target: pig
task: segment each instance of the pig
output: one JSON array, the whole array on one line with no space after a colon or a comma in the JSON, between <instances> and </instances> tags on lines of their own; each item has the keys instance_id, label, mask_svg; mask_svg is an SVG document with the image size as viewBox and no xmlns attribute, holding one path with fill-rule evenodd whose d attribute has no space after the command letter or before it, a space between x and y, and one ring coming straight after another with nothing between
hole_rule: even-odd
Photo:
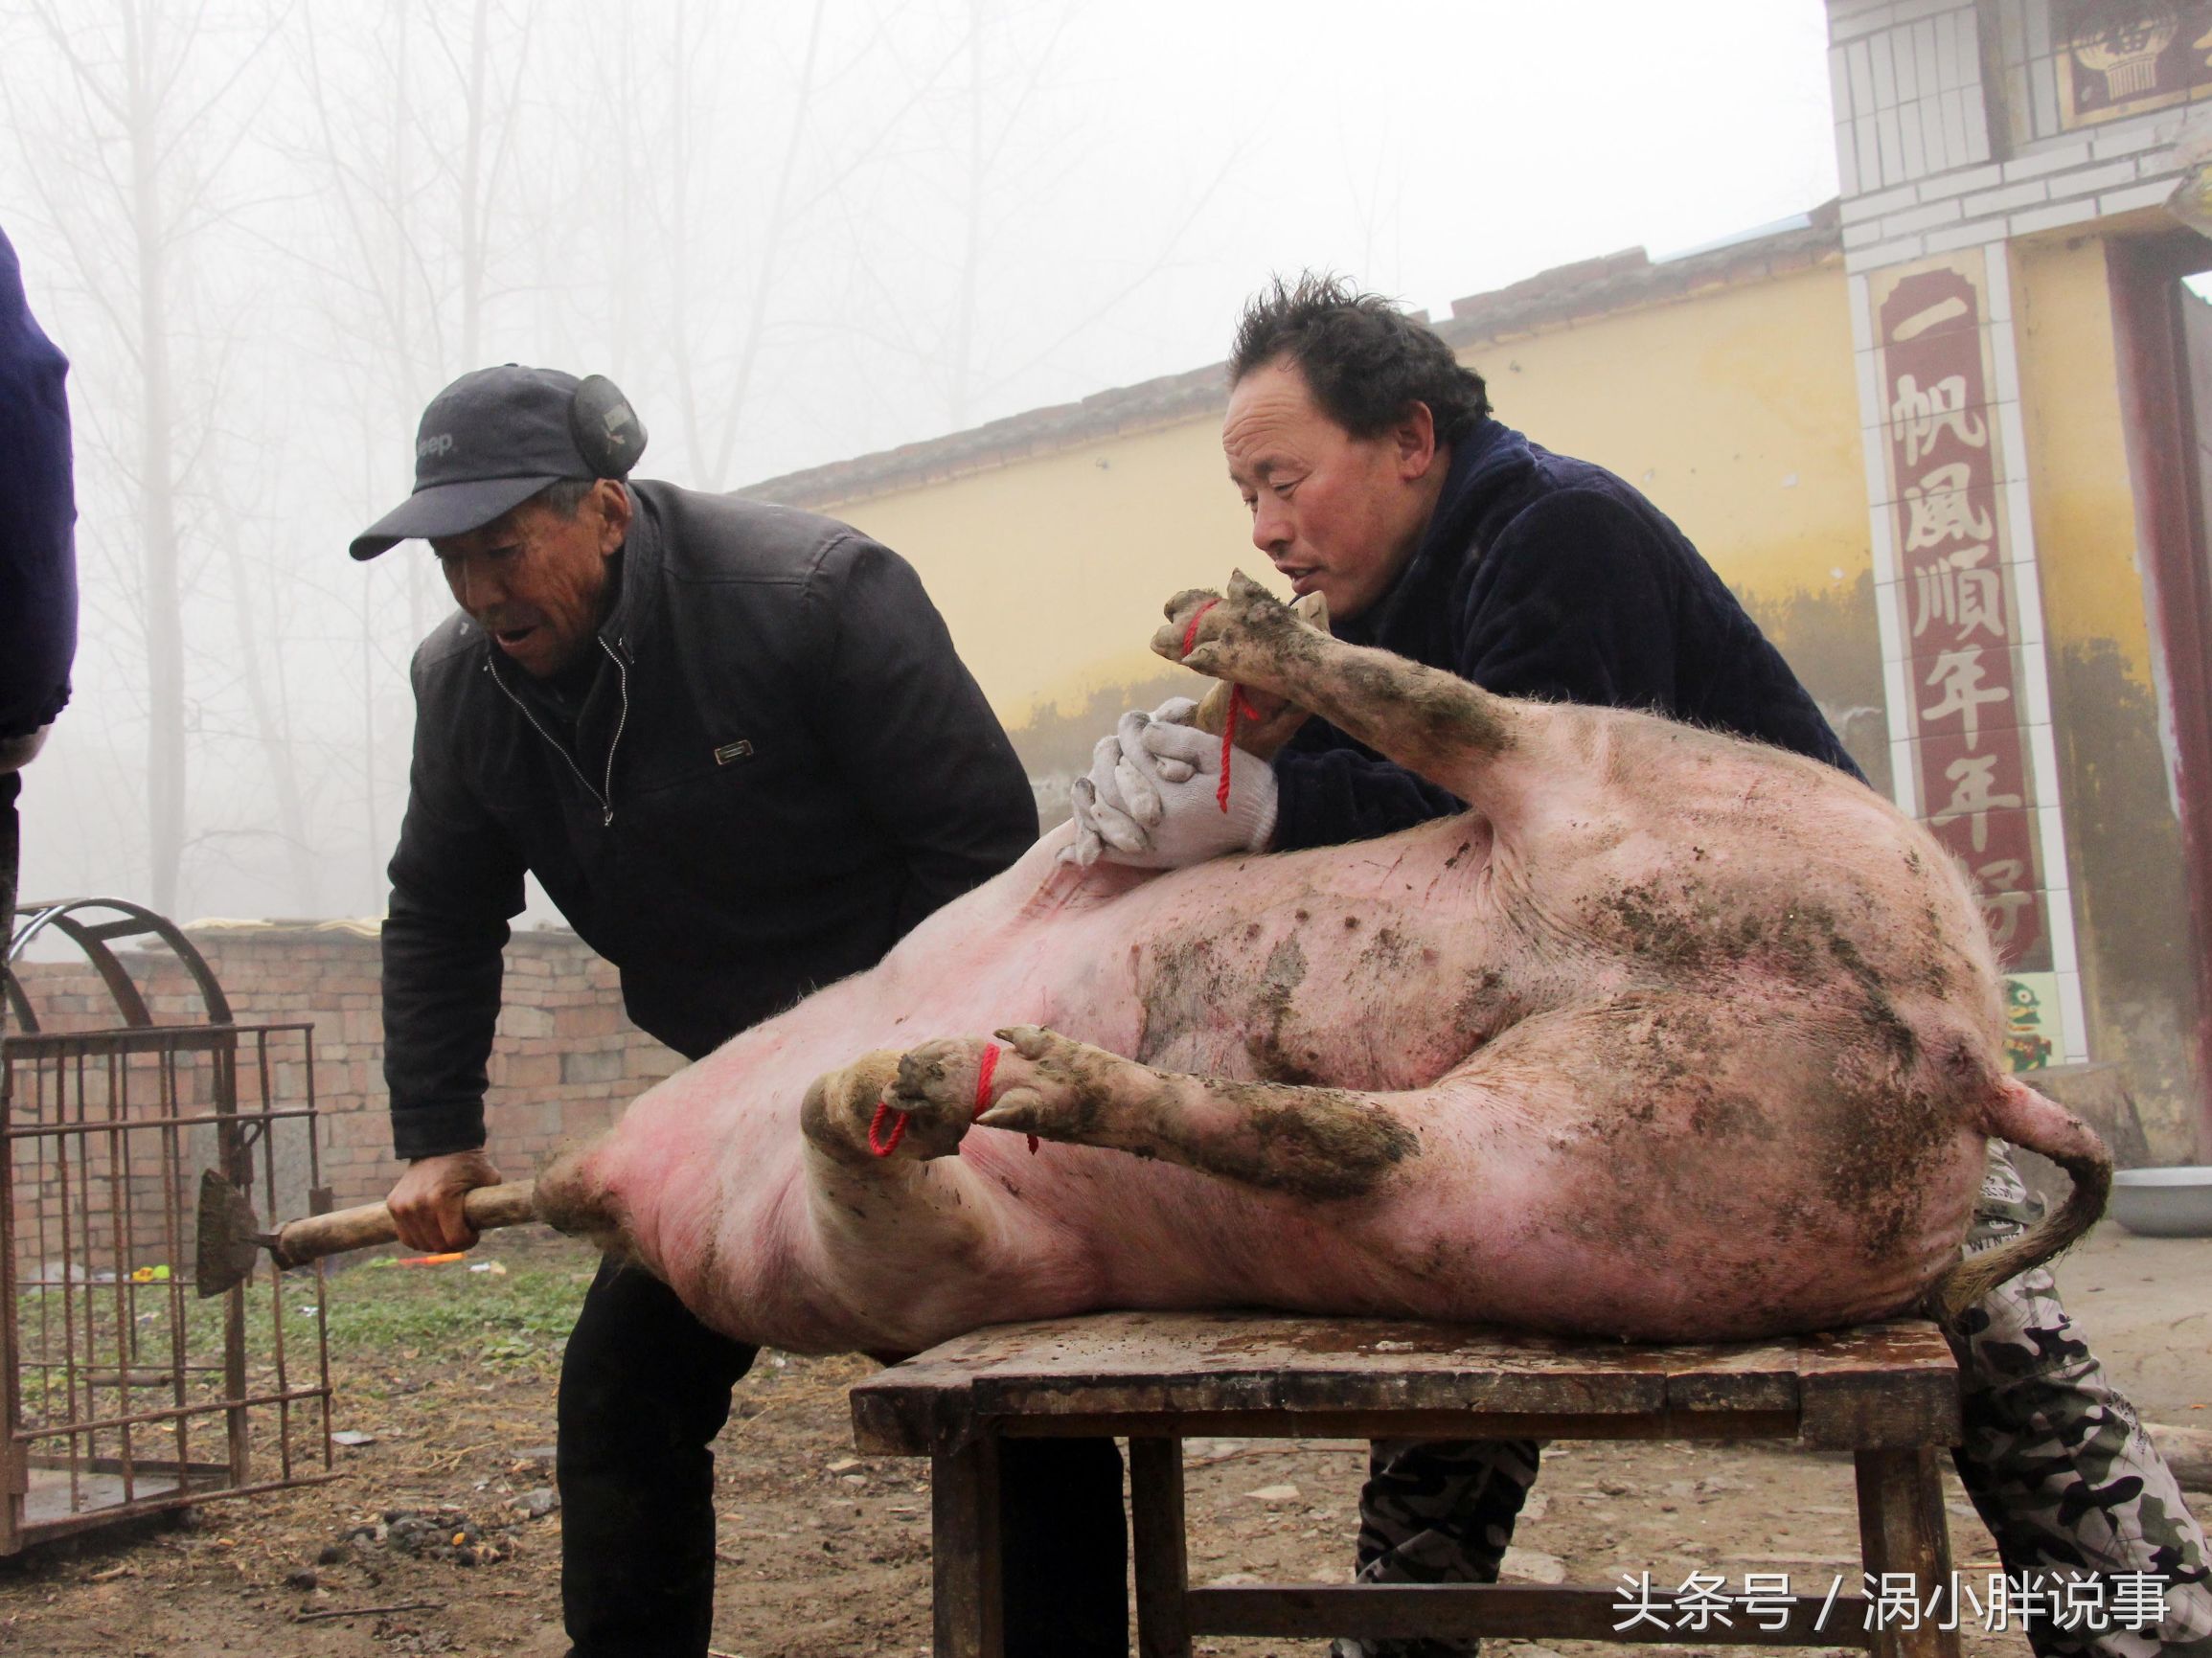
<instances>
[{"instance_id":1,"label":"pig","mask_svg":"<svg viewBox=\"0 0 2212 1658\"><path fill-rule=\"evenodd\" d=\"M558 1162L538 1186L543 1215L642 1262L717 1330L795 1351L912 1352L982 1325L1116 1308L1267 1307L1302 1313L1421 1318L1650 1341L1742 1340L1963 1306L2079 1236L2101 1213L2110 1164L2093 1132L2006 1072L1995 955L1964 874L1927 832L1859 782L1801 757L1635 712L1504 699L1439 671L1330 637L1239 574L1226 591L1177 594L1153 648L1249 694L1255 751L1315 713L1470 806L1385 839L1157 873L1064 860L1071 829L1045 837L1013 869L926 920L875 968L831 986L642 1095L601 1141ZM2067 1201L2028 1236L1962 1262L1961 1244L1992 1136L2042 1151L2073 1177Z\"/></svg>"}]
</instances>

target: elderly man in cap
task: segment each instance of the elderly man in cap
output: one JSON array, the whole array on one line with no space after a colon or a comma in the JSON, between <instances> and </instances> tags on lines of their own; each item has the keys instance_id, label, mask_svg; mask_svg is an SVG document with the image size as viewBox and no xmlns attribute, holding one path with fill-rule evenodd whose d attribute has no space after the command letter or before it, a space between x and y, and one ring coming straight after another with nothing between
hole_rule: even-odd
<instances>
[{"instance_id":1,"label":"elderly man in cap","mask_svg":"<svg viewBox=\"0 0 2212 1658\"><path fill-rule=\"evenodd\" d=\"M639 1026L693 1059L814 988L871 965L920 919L1012 863L1036 836L1036 805L1021 765L910 566L848 526L787 509L626 478L646 443L641 422L610 381L511 365L468 374L433 398L420 422L414 494L352 543L361 560L413 536L428 540L460 608L415 654L416 748L383 940L386 1067L397 1153L409 1163L389 1200L402 1240L432 1252L472 1245L463 1194L500 1178L484 1152L486 1067L501 999L502 950L530 872L583 939L619 968L627 1011ZM755 1350L710 1332L643 1270L604 1263L586 1295L561 1371L557 1473L563 1503L563 1607L577 1658L702 1658L713 1618L712 1442ZM1119 1464L1110 1442L1010 1447L1005 1483L1009 1653L1126 1652Z\"/></svg>"}]
</instances>

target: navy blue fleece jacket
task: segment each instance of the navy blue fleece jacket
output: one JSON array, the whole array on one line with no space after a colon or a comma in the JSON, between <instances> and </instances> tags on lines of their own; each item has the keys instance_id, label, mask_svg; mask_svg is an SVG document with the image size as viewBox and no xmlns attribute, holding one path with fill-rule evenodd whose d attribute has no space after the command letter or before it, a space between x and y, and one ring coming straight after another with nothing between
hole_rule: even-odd
<instances>
[{"instance_id":1,"label":"navy blue fleece jacket","mask_svg":"<svg viewBox=\"0 0 2212 1658\"><path fill-rule=\"evenodd\" d=\"M0 233L0 497L8 506L0 520L0 740L27 736L52 721L70 695L69 676L77 637L77 594L74 548L75 511L69 423L64 386L68 361L48 340L29 311L15 252Z\"/></svg>"},{"instance_id":2,"label":"navy blue fleece jacket","mask_svg":"<svg viewBox=\"0 0 2212 1658\"><path fill-rule=\"evenodd\" d=\"M1600 466L1551 453L1487 417L1453 448L1445 488L1423 539L1398 582L1372 609L1335 629L1341 637L1440 668L1500 694L1644 710L1780 746L1861 776L1807 691L1686 536L1635 488ZM1375 837L1464 808L1459 801L1315 717L1274 759L1280 806L1272 847L1290 850Z\"/></svg>"}]
</instances>

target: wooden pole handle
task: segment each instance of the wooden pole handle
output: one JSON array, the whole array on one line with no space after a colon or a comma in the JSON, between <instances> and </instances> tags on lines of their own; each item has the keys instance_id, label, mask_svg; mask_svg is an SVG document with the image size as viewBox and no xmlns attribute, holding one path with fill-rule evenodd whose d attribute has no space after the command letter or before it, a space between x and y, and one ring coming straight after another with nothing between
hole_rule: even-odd
<instances>
[{"instance_id":1,"label":"wooden pole handle","mask_svg":"<svg viewBox=\"0 0 2212 1658\"><path fill-rule=\"evenodd\" d=\"M296 1266L312 1260L394 1241L399 1237L387 1205L376 1203L290 1221L278 1231L271 1250L279 1267ZM536 1221L534 1181L520 1181L472 1189L464 1195L464 1214L469 1224L480 1232Z\"/></svg>"}]
</instances>

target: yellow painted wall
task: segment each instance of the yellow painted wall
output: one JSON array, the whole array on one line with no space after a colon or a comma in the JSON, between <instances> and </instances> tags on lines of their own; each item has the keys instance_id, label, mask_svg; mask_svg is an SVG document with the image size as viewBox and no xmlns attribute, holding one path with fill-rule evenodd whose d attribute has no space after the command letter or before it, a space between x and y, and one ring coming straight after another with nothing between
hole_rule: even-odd
<instances>
[{"instance_id":1,"label":"yellow painted wall","mask_svg":"<svg viewBox=\"0 0 2212 1658\"><path fill-rule=\"evenodd\" d=\"M1499 417L1547 447L1606 466L1638 486L1680 525L1731 586L1766 596L1853 581L1869 566L1868 526L1846 280L1838 264L1599 320L1533 338L1474 347L1463 354L1490 382Z\"/></svg>"},{"instance_id":2,"label":"yellow painted wall","mask_svg":"<svg viewBox=\"0 0 2212 1658\"><path fill-rule=\"evenodd\" d=\"M2204 1081L2196 1072L2191 1039L2206 987L2190 937L2181 847L2160 736L2146 594L2136 561L2137 528L2105 241L2100 234L2079 234L2013 244L2010 253L2024 424L2066 840L2067 865L2092 1058L2123 1064L2151 1147L2162 1155L2187 1156ZM2174 443L2175 434L2140 434L2134 442Z\"/></svg>"},{"instance_id":3,"label":"yellow painted wall","mask_svg":"<svg viewBox=\"0 0 2212 1658\"><path fill-rule=\"evenodd\" d=\"M1852 585L1868 568L1867 522L1845 279L1833 265L1514 340L1476 345L1463 354L1490 382L1500 418L1548 447L1606 465L1639 485L1681 525L1732 585L1765 596ZM1165 598L1183 586L1219 583L1233 566L1268 577L1220 454L1218 413L1170 427L1081 445L929 486L829 508L915 562L995 708L1017 727L1043 704L1079 705L1094 692L1154 678L1166 669L1145 650Z\"/></svg>"},{"instance_id":4,"label":"yellow painted wall","mask_svg":"<svg viewBox=\"0 0 2212 1658\"><path fill-rule=\"evenodd\" d=\"M2020 355L2022 414L2031 464L2029 485L2048 639L2055 641L2109 639L2118 647L2132 675L2149 683L2150 652L2144 595L2135 561L2136 533L2104 242L2092 235L2013 244L2016 339Z\"/></svg>"},{"instance_id":5,"label":"yellow painted wall","mask_svg":"<svg viewBox=\"0 0 2212 1658\"><path fill-rule=\"evenodd\" d=\"M1106 686L1136 683L1171 670L1146 647L1168 597L1183 587L1219 584L1235 565L1269 579L1273 574L1250 543L1248 516L1226 477L1214 418L1052 453L949 481L829 510L910 558L951 627L956 644L1003 719L1017 726L1039 702L1078 703Z\"/></svg>"}]
</instances>

